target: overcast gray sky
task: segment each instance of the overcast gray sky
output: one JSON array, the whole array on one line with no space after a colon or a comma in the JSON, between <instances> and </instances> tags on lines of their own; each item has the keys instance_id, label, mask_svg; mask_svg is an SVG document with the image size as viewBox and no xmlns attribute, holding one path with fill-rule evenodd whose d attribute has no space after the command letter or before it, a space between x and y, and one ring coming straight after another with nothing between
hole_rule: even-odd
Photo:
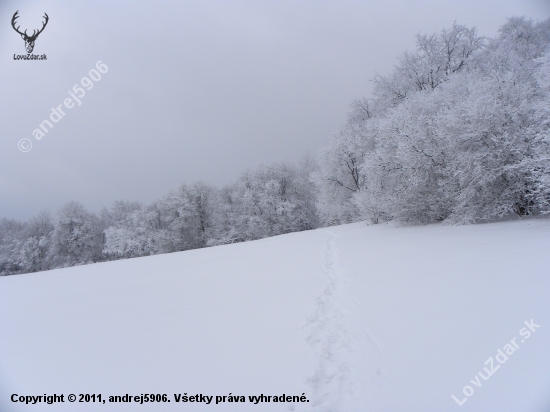
<instances>
[{"instance_id":1,"label":"overcast gray sky","mask_svg":"<svg viewBox=\"0 0 550 412\"><path fill-rule=\"evenodd\" d=\"M119 199L151 202L182 183L200 180L220 186L234 180L247 166L282 160L296 161L307 151L315 153L344 122L351 100L369 95L375 73L387 74L403 51L414 48L415 33L433 33L456 22L477 27L480 33L492 38L507 17L524 15L539 21L550 17L550 0L482 0L246 1L8 1L2 0L0 7L0 217L27 219L43 209L54 211L69 200L77 200L95 212ZM65 110L66 115L38 142L31 133L69 96L68 91L93 69L100 59L110 68L81 100L83 105ZM13 54L25 54L24 41L11 27L10 20L18 9L20 29L39 29L44 11L51 19L36 41L34 54L47 54L47 61L14 61ZM18 142L25 137L34 145L26 154L18 150Z\"/></svg>"}]
</instances>

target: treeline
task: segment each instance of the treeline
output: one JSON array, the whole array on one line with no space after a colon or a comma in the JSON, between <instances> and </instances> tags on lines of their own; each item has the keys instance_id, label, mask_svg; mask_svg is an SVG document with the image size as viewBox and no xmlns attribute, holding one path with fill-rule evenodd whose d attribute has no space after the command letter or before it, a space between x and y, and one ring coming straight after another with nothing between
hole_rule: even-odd
<instances>
[{"instance_id":1,"label":"treeline","mask_svg":"<svg viewBox=\"0 0 550 412\"><path fill-rule=\"evenodd\" d=\"M4 219L0 220L0 274L5 275L40 271L102 261L160 254L257 239L275 235L311 229L318 226L314 190L309 178L316 168L315 162L307 157L298 166L282 163L258 166L244 172L234 184L219 189L201 182L182 186L149 205L144 205L138 202L118 201L109 209L104 209L97 215L89 212L80 203L72 202L65 205L54 215L44 212L25 223Z\"/></svg>"},{"instance_id":2,"label":"treeline","mask_svg":"<svg viewBox=\"0 0 550 412\"><path fill-rule=\"evenodd\" d=\"M0 220L0 275L32 272L95 262L166 253L257 239L275 235L361 220L376 223L393 219L414 224L437 222L460 224L485 221L513 213L521 216L550 210L550 20L538 23L522 18L511 18L500 29L496 39L481 38L475 30L457 24L439 33L417 36L417 49L402 56L391 74L374 78L374 98L354 102L347 121L317 161L307 157L297 166L285 163L258 166L243 173L235 183L219 189L201 182L182 186L149 205L121 200L95 216L75 201L65 205L54 215L45 212L24 223L6 219Z\"/></svg>"}]
</instances>

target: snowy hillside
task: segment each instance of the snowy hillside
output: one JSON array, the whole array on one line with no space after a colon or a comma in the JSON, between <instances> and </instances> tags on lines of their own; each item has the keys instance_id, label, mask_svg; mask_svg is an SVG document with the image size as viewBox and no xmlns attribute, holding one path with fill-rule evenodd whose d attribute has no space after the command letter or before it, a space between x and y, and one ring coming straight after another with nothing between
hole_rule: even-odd
<instances>
[{"instance_id":1,"label":"snowy hillside","mask_svg":"<svg viewBox=\"0 0 550 412\"><path fill-rule=\"evenodd\" d=\"M433 225L420 227L366 226L360 223L279 236L251 242L0 278L0 411L30 411L284 411L549 411L550 403L550 219L529 220L459 227ZM108 403L108 396L148 394L167 394L171 402L158 404ZM10 396L51 395L65 395L65 403L28 405L10 402ZM308 403L250 403L249 396L306 395ZM106 403L67 403L67 394L101 394ZM174 394L213 396L212 403L177 403ZM245 396L246 404L230 402L228 396ZM226 395L226 402L216 404L215 397Z\"/></svg>"}]
</instances>

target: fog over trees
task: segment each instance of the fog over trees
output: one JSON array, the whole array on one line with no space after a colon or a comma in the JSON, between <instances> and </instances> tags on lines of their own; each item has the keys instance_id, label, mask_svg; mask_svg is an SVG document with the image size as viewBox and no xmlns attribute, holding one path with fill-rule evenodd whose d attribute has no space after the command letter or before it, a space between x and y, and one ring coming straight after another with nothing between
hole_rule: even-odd
<instances>
[{"instance_id":1,"label":"fog over trees","mask_svg":"<svg viewBox=\"0 0 550 412\"><path fill-rule=\"evenodd\" d=\"M522 216L550 211L550 19L539 23L515 16L507 20L494 40L480 37L475 29L457 24L438 33L417 36L416 50L404 52L392 73L374 78L373 98L353 102L346 122L317 159L307 155L300 164L278 163L258 166L245 171L234 184L219 188L200 182L185 184L149 205L119 200L96 215L77 202L69 202L53 215L44 212L27 222L0 219L0 274L5 275L38 271L95 262L166 253L250 240L324 226L359 221L375 224L391 220L412 224L434 223L465 224L487 221L513 213Z\"/></svg>"}]
</instances>

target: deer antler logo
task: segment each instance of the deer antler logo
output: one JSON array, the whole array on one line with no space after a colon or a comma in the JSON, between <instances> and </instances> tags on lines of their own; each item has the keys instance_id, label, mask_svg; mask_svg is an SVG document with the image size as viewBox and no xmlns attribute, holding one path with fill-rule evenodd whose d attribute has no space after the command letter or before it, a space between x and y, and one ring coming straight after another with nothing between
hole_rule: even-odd
<instances>
[{"instance_id":1,"label":"deer antler logo","mask_svg":"<svg viewBox=\"0 0 550 412\"><path fill-rule=\"evenodd\" d=\"M12 26L17 33L19 33L25 42L25 46L28 53L32 53L34 48L35 41L39 34L43 31L47 24L49 20L48 14L44 13L45 23L44 21L42 27L39 31L34 30L31 36L27 35L27 30L24 32L19 31L19 26L15 27L16 21L18 17L18 11L16 11L13 16L12 21Z\"/></svg>"}]
</instances>

